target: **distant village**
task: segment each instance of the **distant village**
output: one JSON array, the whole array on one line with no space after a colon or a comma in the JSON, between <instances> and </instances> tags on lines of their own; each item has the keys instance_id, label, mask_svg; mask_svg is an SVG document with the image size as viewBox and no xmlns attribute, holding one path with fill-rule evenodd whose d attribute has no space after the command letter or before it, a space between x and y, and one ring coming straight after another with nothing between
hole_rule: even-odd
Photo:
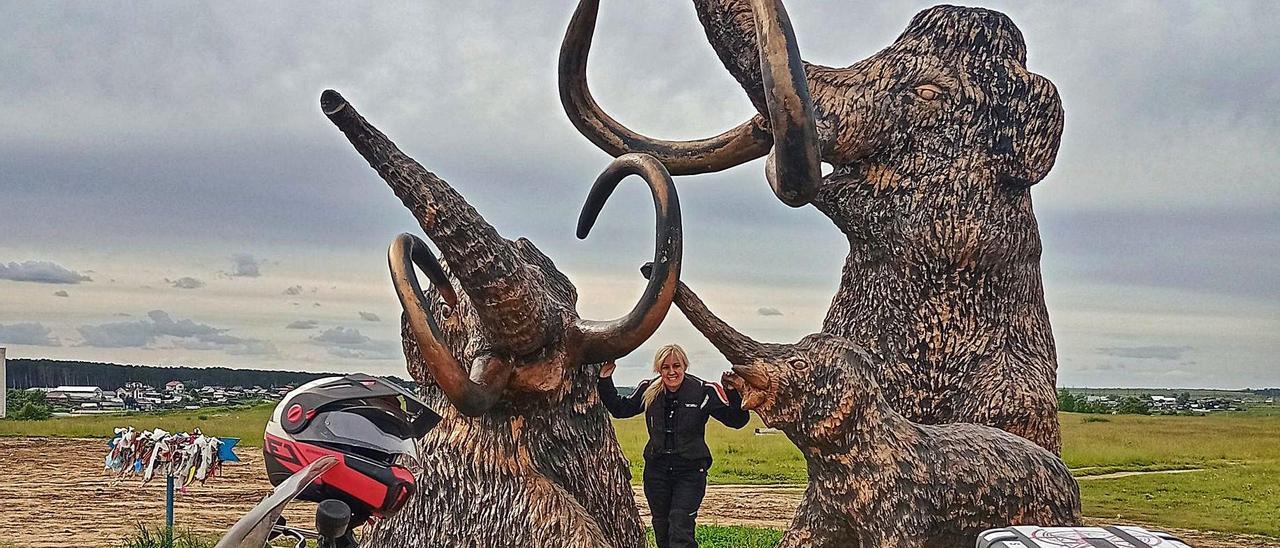
<instances>
[{"instance_id":1,"label":"distant village","mask_svg":"<svg viewBox=\"0 0 1280 548\"><path fill-rule=\"evenodd\" d=\"M1246 411L1249 405L1273 405L1276 401L1275 396L1264 393L1270 391L1242 392L1238 395L1194 395L1190 392L1158 394L1126 392L1118 393L1091 393L1087 391L1079 392L1062 388L1059 392L1059 410L1067 412L1112 414L1205 414L1227 412Z\"/></svg>"},{"instance_id":2,"label":"distant village","mask_svg":"<svg viewBox=\"0 0 1280 548\"><path fill-rule=\"evenodd\" d=\"M54 388L32 388L28 390L45 391L45 402L58 414L102 414L129 411L148 411L170 409L199 409L204 407L249 404L278 400L293 389L293 385L266 388L258 386L246 387L203 386L198 388L188 388L183 382L175 380L166 383L163 387L154 387L138 382L130 382L115 391L106 391L96 386L61 386Z\"/></svg>"}]
</instances>

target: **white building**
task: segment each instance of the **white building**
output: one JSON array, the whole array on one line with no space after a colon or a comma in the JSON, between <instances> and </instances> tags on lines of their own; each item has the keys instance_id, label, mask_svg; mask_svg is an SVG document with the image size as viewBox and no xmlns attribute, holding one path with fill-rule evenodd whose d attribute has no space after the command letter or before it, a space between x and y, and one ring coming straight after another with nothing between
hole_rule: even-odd
<instances>
[{"instance_id":1,"label":"white building","mask_svg":"<svg viewBox=\"0 0 1280 548\"><path fill-rule=\"evenodd\" d=\"M46 393L46 399L51 401L74 402L99 402L103 400L103 393L102 389L96 386L60 386Z\"/></svg>"}]
</instances>

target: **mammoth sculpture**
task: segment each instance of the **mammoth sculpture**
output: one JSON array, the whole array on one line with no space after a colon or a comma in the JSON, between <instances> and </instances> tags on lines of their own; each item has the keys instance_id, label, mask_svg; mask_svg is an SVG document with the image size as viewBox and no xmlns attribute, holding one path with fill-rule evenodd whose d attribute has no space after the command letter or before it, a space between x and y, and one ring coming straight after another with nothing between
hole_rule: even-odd
<instances>
[{"instance_id":1,"label":"mammoth sculpture","mask_svg":"<svg viewBox=\"0 0 1280 548\"><path fill-rule=\"evenodd\" d=\"M1019 29L1003 14L983 9L939 5L917 14L894 44L846 68L827 67L801 61L788 17L779 0L693 0L710 44L759 112L754 118L719 136L699 141L662 141L636 134L609 117L590 96L585 71L599 0L581 0L568 28L560 53L560 97L571 122L591 141L613 156L635 152L653 154L675 175L722 170L768 154L765 175L780 200L794 207L811 204L825 214L848 239L850 251L821 331L848 338L868 351L885 399L907 418L922 423L970 422L994 426L1023 436L1056 453L1060 448L1055 389L1057 358L1044 300L1039 263L1041 247L1029 189L1053 167L1062 130L1062 105L1052 82L1025 69L1026 47ZM821 176L820 162L830 163L832 172Z\"/></svg>"},{"instance_id":2,"label":"mammoth sculpture","mask_svg":"<svg viewBox=\"0 0 1280 548\"><path fill-rule=\"evenodd\" d=\"M402 330L409 371L444 418L442 423L419 442L421 457L417 493L395 517L378 524L365 541L369 547L470 546L634 547L643 545L644 535L629 482L630 473L608 417L597 396L596 381L601 363L628 354L651 335L668 312L680 268L682 239L678 200L669 176L661 164L647 155L620 155L598 178L579 217L578 236L586 237L610 193L627 175L640 175L650 187L657 212L656 272L633 311L614 321L594 321L578 318L576 288L529 240L506 241L453 188L400 151L393 142L366 121L340 94L330 90L321 95L321 108L415 216L444 259L442 265L424 242L407 233L397 238L388 252L393 281L403 309ZM413 266L417 264L432 282L424 292Z\"/></svg>"},{"instance_id":3,"label":"mammoth sculpture","mask_svg":"<svg viewBox=\"0 0 1280 548\"><path fill-rule=\"evenodd\" d=\"M717 318L685 284L679 282L674 301L687 318L733 365L725 380L743 394L743 406L756 412L768 425L784 432L802 451L807 463L809 485L780 547L887 547L920 548L970 546L984 529L1021 524L1072 526L1080 523L1080 502L1077 483L1059 457L1030 441L995 428L969 423L926 425L914 423L890 407L883 398L866 352L843 337L821 333L807 335L795 344L758 343Z\"/></svg>"}]
</instances>

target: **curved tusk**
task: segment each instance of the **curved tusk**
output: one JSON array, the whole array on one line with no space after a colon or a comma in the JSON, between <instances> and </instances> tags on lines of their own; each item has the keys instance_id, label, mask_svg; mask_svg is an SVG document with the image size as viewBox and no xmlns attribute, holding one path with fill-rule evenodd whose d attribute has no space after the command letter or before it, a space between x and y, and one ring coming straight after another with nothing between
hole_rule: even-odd
<instances>
[{"instance_id":1,"label":"curved tusk","mask_svg":"<svg viewBox=\"0 0 1280 548\"><path fill-rule=\"evenodd\" d=\"M651 156L640 154L627 154L616 158L596 180L584 205L578 221L577 236L582 239L587 237L602 207L621 180L630 175L640 175L650 187L656 211L656 238L652 272L645 290L639 301L627 315L610 321L577 320L576 327L583 336L584 363L595 363L615 359L626 355L648 339L663 321L670 307L679 278L682 255L682 229L678 197L670 176L661 163Z\"/></svg>"},{"instance_id":2,"label":"curved tusk","mask_svg":"<svg viewBox=\"0 0 1280 548\"><path fill-rule=\"evenodd\" d=\"M764 119L759 115L715 137L693 141L672 141L653 139L631 131L604 112L592 97L586 80L586 67L600 0L581 0L570 22L560 51L558 74L561 102L571 122L580 132L597 146L614 157L633 152L649 154L663 163L670 174L683 175L720 171L766 155L771 145L771 137L765 128Z\"/></svg>"},{"instance_id":3,"label":"curved tusk","mask_svg":"<svg viewBox=\"0 0 1280 548\"><path fill-rule=\"evenodd\" d=\"M795 35L781 0L751 0L751 11L755 18L755 34L760 46L760 69L764 84L764 98L769 110L769 122L773 129L773 149L764 168L764 174L778 199L788 206L799 207L809 203L818 192L818 184L822 181L817 128L814 124L813 103Z\"/></svg>"},{"instance_id":4,"label":"curved tusk","mask_svg":"<svg viewBox=\"0 0 1280 548\"><path fill-rule=\"evenodd\" d=\"M497 403L511 375L512 368L504 362L491 358L478 370L482 383L477 383L471 379L448 348L442 344L440 330L428 310L428 304L413 268L414 263L420 266L447 303L456 307L457 297L439 262L424 241L411 234L404 233L395 238L388 251L388 261L395 289L417 345L429 371L448 399L463 415L475 417L482 414Z\"/></svg>"},{"instance_id":5,"label":"curved tusk","mask_svg":"<svg viewBox=\"0 0 1280 548\"><path fill-rule=\"evenodd\" d=\"M800 57L793 30L781 0L751 0L757 36L765 96L775 146L766 163L766 177L778 198L789 206L798 207L808 204L816 194L822 178L813 104L808 87L804 64Z\"/></svg>"}]
</instances>

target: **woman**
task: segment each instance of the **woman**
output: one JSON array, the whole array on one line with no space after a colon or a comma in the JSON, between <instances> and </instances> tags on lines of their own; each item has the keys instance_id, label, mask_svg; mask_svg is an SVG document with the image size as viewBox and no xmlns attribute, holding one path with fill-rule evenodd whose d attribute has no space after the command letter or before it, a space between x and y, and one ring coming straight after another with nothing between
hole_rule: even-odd
<instances>
[{"instance_id":1,"label":"woman","mask_svg":"<svg viewBox=\"0 0 1280 548\"><path fill-rule=\"evenodd\" d=\"M681 346L671 344L660 348L654 357L653 370L660 376L641 382L629 398L620 397L611 377L617 364L608 363L601 370L598 388L603 403L615 418L627 418L645 412L649 440L644 449L643 487L652 514L652 524L659 548L698 547L694 537L697 512L705 493L707 471L713 461L705 440L705 425L710 415L731 428L741 428L747 424L750 415L741 406L741 396L732 389L727 391L718 384L704 381L686 373L689 361Z\"/></svg>"}]
</instances>

